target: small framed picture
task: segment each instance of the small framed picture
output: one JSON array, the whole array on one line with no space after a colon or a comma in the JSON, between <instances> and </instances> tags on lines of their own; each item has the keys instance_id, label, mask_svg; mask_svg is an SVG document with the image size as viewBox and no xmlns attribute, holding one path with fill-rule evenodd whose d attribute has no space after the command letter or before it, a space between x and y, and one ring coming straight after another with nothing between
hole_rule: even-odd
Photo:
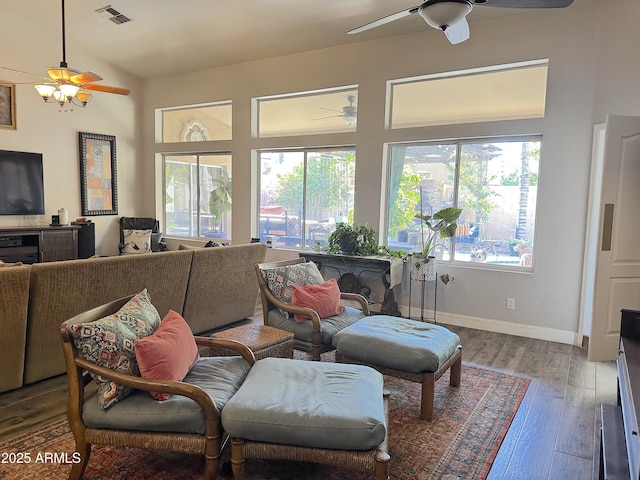
<instances>
[{"instance_id":1,"label":"small framed picture","mask_svg":"<svg viewBox=\"0 0 640 480\"><path fill-rule=\"evenodd\" d=\"M16 129L16 112L15 89L15 85L4 83L0 80L0 129Z\"/></svg>"}]
</instances>

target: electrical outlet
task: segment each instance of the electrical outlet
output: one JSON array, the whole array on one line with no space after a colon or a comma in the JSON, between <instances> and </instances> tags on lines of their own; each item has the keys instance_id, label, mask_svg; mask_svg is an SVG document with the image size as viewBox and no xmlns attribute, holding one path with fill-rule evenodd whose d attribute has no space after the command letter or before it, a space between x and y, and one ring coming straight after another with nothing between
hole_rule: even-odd
<instances>
[{"instance_id":1,"label":"electrical outlet","mask_svg":"<svg viewBox=\"0 0 640 480\"><path fill-rule=\"evenodd\" d=\"M506 309L513 310L515 309L515 299L513 298L507 298L506 303Z\"/></svg>"}]
</instances>

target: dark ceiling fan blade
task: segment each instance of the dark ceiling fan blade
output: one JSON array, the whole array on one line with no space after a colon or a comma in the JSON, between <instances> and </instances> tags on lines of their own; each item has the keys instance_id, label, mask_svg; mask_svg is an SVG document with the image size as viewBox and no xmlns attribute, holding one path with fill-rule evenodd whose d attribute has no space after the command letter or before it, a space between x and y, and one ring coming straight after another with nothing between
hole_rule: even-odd
<instances>
[{"instance_id":1,"label":"dark ceiling fan blade","mask_svg":"<svg viewBox=\"0 0 640 480\"><path fill-rule=\"evenodd\" d=\"M33 76L38 77L45 80L50 81L51 79L42 75L36 74L29 72L19 70L3 66L2 69Z\"/></svg>"},{"instance_id":2,"label":"dark ceiling fan blade","mask_svg":"<svg viewBox=\"0 0 640 480\"><path fill-rule=\"evenodd\" d=\"M473 3L477 5L506 8L540 9L549 8L565 8L572 4L574 0L472 0Z\"/></svg>"},{"instance_id":3,"label":"dark ceiling fan blade","mask_svg":"<svg viewBox=\"0 0 640 480\"><path fill-rule=\"evenodd\" d=\"M470 38L470 32L468 23L465 17L462 20L452 25L447 27L444 31L445 35L451 44L458 44L464 42Z\"/></svg>"},{"instance_id":4,"label":"dark ceiling fan blade","mask_svg":"<svg viewBox=\"0 0 640 480\"><path fill-rule=\"evenodd\" d=\"M124 95L129 95L130 90L123 88L111 86L102 85L94 84L84 84L83 87L84 89L109 93Z\"/></svg>"},{"instance_id":5,"label":"dark ceiling fan blade","mask_svg":"<svg viewBox=\"0 0 640 480\"><path fill-rule=\"evenodd\" d=\"M103 78L96 74L92 72L83 72L73 76L69 78L69 81L75 84L80 85L94 82L103 80Z\"/></svg>"},{"instance_id":6,"label":"dark ceiling fan blade","mask_svg":"<svg viewBox=\"0 0 640 480\"><path fill-rule=\"evenodd\" d=\"M417 12L419 7L420 6L401 11L384 17L368 23L347 32L347 34L356 34L395 21L410 15Z\"/></svg>"}]
</instances>

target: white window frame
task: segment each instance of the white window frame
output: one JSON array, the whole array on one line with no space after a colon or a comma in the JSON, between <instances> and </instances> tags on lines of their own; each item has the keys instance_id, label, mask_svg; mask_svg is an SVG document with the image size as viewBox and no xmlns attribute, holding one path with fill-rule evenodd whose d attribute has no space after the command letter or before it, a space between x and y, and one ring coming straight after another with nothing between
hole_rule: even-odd
<instances>
[{"instance_id":1,"label":"white window frame","mask_svg":"<svg viewBox=\"0 0 640 480\"><path fill-rule=\"evenodd\" d=\"M388 246L389 232L390 193L388 187L392 168L391 153L393 147L428 145L454 145L456 149L455 176L453 182L454 189L453 196L453 207L458 207L460 184L459 186L461 151L463 145L483 143L528 142L539 142L542 150L543 136L539 134L526 134L517 136L501 135L489 137L476 137L440 140L431 140L385 143L385 167L387 188L384 194L383 222L381 226L383 243ZM437 261L442 263L469 268L483 268L497 270L527 272L532 272L535 267L531 266L480 263L469 261L455 260L455 242L449 259ZM538 229L534 227L534 233L533 252L535 257L535 238ZM536 208L536 216L534 221L537 225L538 217Z\"/></svg>"}]
</instances>

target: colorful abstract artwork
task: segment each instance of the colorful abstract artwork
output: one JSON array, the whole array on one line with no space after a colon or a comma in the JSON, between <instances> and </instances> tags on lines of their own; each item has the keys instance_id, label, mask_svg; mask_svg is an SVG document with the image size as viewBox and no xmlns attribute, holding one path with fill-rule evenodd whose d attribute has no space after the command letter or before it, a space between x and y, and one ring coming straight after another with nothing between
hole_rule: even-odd
<instances>
[{"instance_id":1,"label":"colorful abstract artwork","mask_svg":"<svg viewBox=\"0 0 640 480\"><path fill-rule=\"evenodd\" d=\"M79 139L80 145L82 216L100 215L117 215L117 183L116 140L114 136L79 132Z\"/></svg>"}]
</instances>

